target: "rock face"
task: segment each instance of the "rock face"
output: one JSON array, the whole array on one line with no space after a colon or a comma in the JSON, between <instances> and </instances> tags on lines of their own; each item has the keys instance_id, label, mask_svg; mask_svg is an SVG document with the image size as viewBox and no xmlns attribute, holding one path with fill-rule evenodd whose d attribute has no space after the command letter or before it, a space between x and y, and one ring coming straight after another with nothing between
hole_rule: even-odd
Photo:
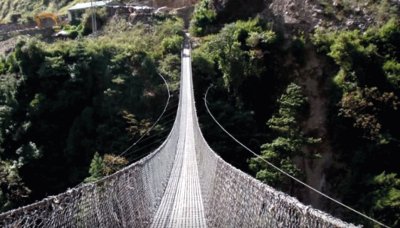
<instances>
[{"instance_id":1,"label":"rock face","mask_svg":"<svg viewBox=\"0 0 400 228\"><path fill-rule=\"evenodd\" d=\"M318 0L210 0L210 4L217 11L218 21L222 23L231 22L238 19L245 19L258 15L263 18L285 28L289 32L293 29L299 29L305 31L313 30L317 27L360 29L364 30L371 24L377 23L382 17L378 11L387 10L397 11L400 7L400 1L396 0L391 0L391 5L396 7L383 9L381 5L375 4L375 8L366 1L354 1L344 6L341 0L328 0L324 1ZM391 14L398 14L398 12L391 12Z\"/></svg>"},{"instance_id":2,"label":"rock face","mask_svg":"<svg viewBox=\"0 0 400 228\"><path fill-rule=\"evenodd\" d=\"M189 6L187 7L183 7L174 9L172 12L174 14L182 18L183 19L185 28L189 28L191 16L194 10L194 6Z\"/></svg>"},{"instance_id":3,"label":"rock face","mask_svg":"<svg viewBox=\"0 0 400 228\"><path fill-rule=\"evenodd\" d=\"M314 27L319 23L320 19L319 19L323 11L317 0L211 0L212 7L216 10L218 17L218 21L222 23L230 22L239 19L246 19L257 15L277 25L284 25L295 26L304 30L307 30Z\"/></svg>"},{"instance_id":4,"label":"rock face","mask_svg":"<svg viewBox=\"0 0 400 228\"><path fill-rule=\"evenodd\" d=\"M248 17L253 17L257 14L268 19L272 19L276 22L288 24L295 24L306 23L309 25L315 25L318 21L315 14L323 11L311 0L213 0L212 4L221 18L227 20L240 18L245 19Z\"/></svg>"},{"instance_id":5,"label":"rock face","mask_svg":"<svg viewBox=\"0 0 400 228\"><path fill-rule=\"evenodd\" d=\"M197 3L199 1L197 0L151 0L151 5L155 7L162 7L164 6L172 8L177 8L191 6Z\"/></svg>"},{"instance_id":6,"label":"rock face","mask_svg":"<svg viewBox=\"0 0 400 228\"><path fill-rule=\"evenodd\" d=\"M312 0L273 0L269 5L263 12L263 16L275 18L275 22L276 21L283 24L293 25L297 25L304 28L309 28L313 27L318 24L320 15L323 11L319 4Z\"/></svg>"},{"instance_id":7,"label":"rock face","mask_svg":"<svg viewBox=\"0 0 400 228\"><path fill-rule=\"evenodd\" d=\"M211 0L212 5L217 12L218 17L218 21L224 22L233 20L234 19L246 19L250 17L254 17L258 13L262 11L267 5L264 0Z\"/></svg>"},{"instance_id":8,"label":"rock face","mask_svg":"<svg viewBox=\"0 0 400 228\"><path fill-rule=\"evenodd\" d=\"M356 28L365 29L368 25L373 23L378 16L375 8L371 8L366 1L350 2L345 10L341 0L327 0L323 1L319 0L209 0L210 4L217 12L217 21L220 23L228 23L240 19L248 19L257 15L272 22L276 25L280 25L289 31L293 28L308 31L315 29L317 27L344 27L352 29ZM165 6L171 8L191 7L201 0L139 0L139 2L150 5L157 8ZM391 4L395 4L400 5L400 1L396 0L390 0Z\"/></svg>"}]
</instances>

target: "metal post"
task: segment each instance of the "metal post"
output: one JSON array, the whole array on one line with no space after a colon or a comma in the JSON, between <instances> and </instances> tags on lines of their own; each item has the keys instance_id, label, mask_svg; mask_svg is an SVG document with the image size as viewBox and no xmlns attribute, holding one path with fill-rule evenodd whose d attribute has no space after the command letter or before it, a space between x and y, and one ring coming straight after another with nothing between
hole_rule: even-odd
<instances>
[{"instance_id":1,"label":"metal post","mask_svg":"<svg viewBox=\"0 0 400 228\"><path fill-rule=\"evenodd\" d=\"M97 5L96 7L95 5L93 14L94 16L94 32L97 33L97 13L96 15L97 9Z\"/></svg>"},{"instance_id":2,"label":"metal post","mask_svg":"<svg viewBox=\"0 0 400 228\"><path fill-rule=\"evenodd\" d=\"M91 14L92 28L92 32L94 35L97 31L96 17L95 8L93 5L93 0L91 0Z\"/></svg>"}]
</instances>

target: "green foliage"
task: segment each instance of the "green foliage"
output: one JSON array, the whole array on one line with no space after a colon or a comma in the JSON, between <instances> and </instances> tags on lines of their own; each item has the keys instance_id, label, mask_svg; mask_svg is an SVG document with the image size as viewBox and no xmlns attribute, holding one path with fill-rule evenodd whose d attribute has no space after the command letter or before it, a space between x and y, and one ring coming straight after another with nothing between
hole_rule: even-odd
<instances>
[{"instance_id":1,"label":"green foliage","mask_svg":"<svg viewBox=\"0 0 400 228\"><path fill-rule=\"evenodd\" d=\"M66 32L67 37L74 39L78 37L82 37L84 33L84 25L82 24L78 24L80 25L66 25L62 27L62 31Z\"/></svg>"},{"instance_id":2,"label":"green foliage","mask_svg":"<svg viewBox=\"0 0 400 228\"><path fill-rule=\"evenodd\" d=\"M7 68L6 64L5 59L0 56L0 74L5 74L6 72L6 68Z\"/></svg>"},{"instance_id":3,"label":"green foliage","mask_svg":"<svg viewBox=\"0 0 400 228\"><path fill-rule=\"evenodd\" d=\"M81 23L80 23L83 28L83 34L86 35L92 33L92 12L89 8L82 16ZM96 17L97 29L101 29L106 23L108 18L107 9L105 8L101 8L95 10Z\"/></svg>"},{"instance_id":4,"label":"green foliage","mask_svg":"<svg viewBox=\"0 0 400 228\"><path fill-rule=\"evenodd\" d=\"M384 71L388 81L396 88L400 88L400 63L394 60L389 60L384 63L383 68Z\"/></svg>"},{"instance_id":5,"label":"green foliage","mask_svg":"<svg viewBox=\"0 0 400 228\"><path fill-rule=\"evenodd\" d=\"M302 93L301 87L297 85L292 83L287 88L285 93L281 97L278 101L279 106L279 110L277 115L273 116L267 123L269 127L276 131L283 133L288 133L288 136L292 136L294 129L298 129L298 125L297 120L300 113L304 110L306 99Z\"/></svg>"},{"instance_id":6,"label":"green foliage","mask_svg":"<svg viewBox=\"0 0 400 228\"><path fill-rule=\"evenodd\" d=\"M105 154L103 160L104 164L104 168L103 175L109 175L118 171L123 168L129 163L125 158L118 156L109 154Z\"/></svg>"},{"instance_id":7,"label":"green foliage","mask_svg":"<svg viewBox=\"0 0 400 228\"><path fill-rule=\"evenodd\" d=\"M376 219L386 224L390 224L392 227L396 227L400 225L400 180L395 173L391 173L387 174L384 172L374 177L371 183L375 190L371 193L372 205L372 212Z\"/></svg>"},{"instance_id":8,"label":"green foliage","mask_svg":"<svg viewBox=\"0 0 400 228\"><path fill-rule=\"evenodd\" d=\"M30 193L30 189L26 187L21 178L18 169L20 168L18 163L9 161L0 160L0 184L1 188L0 195L0 201L1 209L4 210L10 209L14 207L19 204L26 202L27 199Z\"/></svg>"},{"instance_id":9,"label":"green foliage","mask_svg":"<svg viewBox=\"0 0 400 228\"><path fill-rule=\"evenodd\" d=\"M169 54L164 57L160 63L160 71L163 75L168 77L169 78L174 80L175 81L179 80L180 72L180 66L181 62L179 57L176 55Z\"/></svg>"},{"instance_id":10,"label":"green foliage","mask_svg":"<svg viewBox=\"0 0 400 228\"><path fill-rule=\"evenodd\" d=\"M314 44L318 46L319 50L323 53L327 53L341 69L342 78L346 78L346 85L351 85L366 86L377 85L378 81L382 81L384 65L387 64L386 68L390 68L397 59L400 53L398 45L400 41L400 31L398 21L394 20L390 20L380 28L372 28L363 34L359 31L355 30L353 31L333 32L317 31L313 40ZM341 88L345 85L339 85Z\"/></svg>"},{"instance_id":11,"label":"green foliage","mask_svg":"<svg viewBox=\"0 0 400 228\"><path fill-rule=\"evenodd\" d=\"M271 117L277 96L282 94L283 87L289 83L289 75L281 62L285 57L285 53L282 49L281 40L278 34L269 28L272 27L259 18L255 18L245 21L236 21L235 23L227 24L217 33L196 40L199 44L192 54L194 82L198 97L202 97L204 92L211 82L215 85L210 92L208 100L210 108L218 120L222 121L229 131L252 148L259 148L270 130L265 125L266 119ZM229 143L229 138L222 134L218 128L209 123L209 119L200 117L200 122L204 124L205 137L212 147L226 160L245 171L249 171L249 166L246 160L249 156L241 148L233 146Z\"/></svg>"},{"instance_id":12,"label":"green foliage","mask_svg":"<svg viewBox=\"0 0 400 228\"><path fill-rule=\"evenodd\" d=\"M49 0L42 1L20 0L2 0L0 3L0 22L11 22L13 16L17 15L21 15L20 22L26 22L36 14L44 11L49 12L57 12L58 9L67 5L74 0ZM75 1L85 1L83 0L75 0Z\"/></svg>"},{"instance_id":13,"label":"green foliage","mask_svg":"<svg viewBox=\"0 0 400 228\"><path fill-rule=\"evenodd\" d=\"M379 21L384 22L392 18L398 18L399 14L398 14L400 7L399 9L399 5L392 1L388 0L382 0L384 1L380 1L379 5L376 6L377 10L377 17Z\"/></svg>"},{"instance_id":14,"label":"green foliage","mask_svg":"<svg viewBox=\"0 0 400 228\"><path fill-rule=\"evenodd\" d=\"M202 75L208 77L209 79L215 77L216 73L214 69L214 63L212 58L206 53L199 49L195 49L192 54L193 70L194 74L197 75Z\"/></svg>"},{"instance_id":15,"label":"green foliage","mask_svg":"<svg viewBox=\"0 0 400 228\"><path fill-rule=\"evenodd\" d=\"M125 32L130 31L131 27L132 29L132 24L131 24L124 18L115 17L111 18L103 29L103 33L104 32L108 34L116 34Z\"/></svg>"},{"instance_id":16,"label":"green foliage","mask_svg":"<svg viewBox=\"0 0 400 228\"><path fill-rule=\"evenodd\" d=\"M181 49L183 44L184 39L182 36L178 35L175 35L171 37L167 37L162 40L161 44L162 50L163 48L163 53L169 53L176 54L180 54Z\"/></svg>"},{"instance_id":17,"label":"green foliage","mask_svg":"<svg viewBox=\"0 0 400 228\"><path fill-rule=\"evenodd\" d=\"M17 183L24 188L29 189L22 200L13 197L4 189L0 189L1 200L8 203L0 206L0 210L9 209L7 205L16 206L42 198L46 195L58 193L81 182L87 175L90 163L93 159L89 182L114 172L126 165L128 158L132 160L143 155L147 151L133 152L126 159L109 156L101 156L107 153L119 153L145 133L162 109L166 99L165 84L157 74L162 69L169 73L168 81L176 85L178 81L180 54L176 52L177 40L182 41L182 21L172 18L156 22L152 25L137 24L123 33L107 33L103 36L88 39L60 41L48 44L32 39L25 39L18 43L14 51L0 61L2 69L0 89L0 160L16 165L15 170L20 178ZM166 37L173 37L173 43L165 50L160 50L159 46ZM0 163L0 169L9 170L4 163ZM167 126L155 127L155 133ZM100 172L101 165L100 158L104 164L104 169ZM98 156L93 160L94 151L98 151Z\"/></svg>"},{"instance_id":18,"label":"green foliage","mask_svg":"<svg viewBox=\"0 0 400 228\"><path fill-rule=\"evenodd\" d=\"M398 97L392 92L390 93L386 92L382 93L375 87L370 88L366 87L367 88L358 88L354 91L344 93L340 105L339 115L343 115L345 117L354 119L354 127L364 129L364 137L382 143L387 143L391 137L389 132L384 133L382 127L382 121L379 117L383 116L382 112L388 109L397 110L400 104Z\"/></svg>"},{"instance_id":19,"label":"green foliage","mask_svg":"<svg viewBox=\"0 0 400 228\"><path fill-rule=\"evenodd\" d=\"M208 38L210 40L203 45L204 50L199 50L206 59L212 60L217 63L218 69L222 72L224 85L227 89L237 93L240 86L244 80L252 76L258 77L266 71L263 61L265 51L273 49L277 42L277 35L272 31L265 29L265 26L258 18L247 21L238 21L234 23L226 25L219 33Z\"/></svg>"},{"instance_id":20,"label":"green foliage","mask_svg":"<svg viewBox=\"0 0 400 228\"><path fill-rule=\"evenodd\" d=\"M94 182L108 175L112 174L126 166L128 162L125 158L118 156L109 154L105 154L102 158L97 151L96 152L91 162L89 172L90 176L85 179L85 182Z\"/></svg>"},{"instance_id":21,"label":"green foliage","mask_svg":"<svg viewBox=\"0 0 400 228\"><path fill-rule=\"evenodd\" d=\"M339 159L343 166L335 173L344 173L337 178L337 182L342 185L339 192L344 196L344 201L350 202L352 206L362 208L374 217L390 226L398 227L398 206L399 202L398 193L398 188L395 176L399 174L398 161L389 159L397 156L399 148L400 128L397 118L399 114L399 98L400 94L399 79L400 34L399 21L392 18L380 27L372 27L363 33L359 31L338 31L334 32L318 31L315 35L313 40L321 54L325 54L334 61L338 71L333 81L333 95L330 101L338 106L332 107L331 126L335 146ZM370 197L367 199L352 196L362 193ZM357 219L350 215L351 219Z\"/></svg>"},{"instance_id":22,"label":"green foliage","mask_svg":"<svg viewBox=\"0 0 400 228\"><path fill-rule=\"evenodd\" d=\"M400 51L398 44L400 41L400 31L398 22L391 20L384 25L378 28L372 28L363 34L358 30L328 33L317 32L314 38L314 43L320 47L320 51L333 59L340 69L334 80L335 85L342 90L341 114L345 117L353 118L354 122L353 126L360 128L364 130L364 136L371 139L382 139L381 128L386 131L381 120L392 114L388 110L396 112L399 87L398 81L399 69L398 58ZM387 132L386 135L392 133ZM361 109L363 114L360 113Z\"/></svg>"},{"instance_id":23,"label":"green foliage","mask_svg":"<svg viewBox=\"0 0 400 228\"><path fill-rule=\"evenodd\" d=\"M14 109L17 105L16 94L16 88L18 87L20 80L13 75L0 75L0 160L5 159L5 157L3 153L5 148L4 148L3 144L6 139L7 132L11 130L13 126L12 125L12 116Z\"/></svg>"},{"instance_id":24,"label":"green foliage","mask_svg":"<svg viewBox=\"0 0 400 228\"><path fill-rule=\"evenodd\" d=\"M300 118L306 106L307 101L302 92L301 87L291 82L288 86L285 92L278 101L279 107L278 112L269 119L267 123L268 127L275 131L277 136L271 143L266 143L261 146L261 157L252 158L249 162L251 171L252 169L255 173L257 178L268 184L288 191L292 191L293 185L292 180L286 178L283 174L266 164L265 160L274 164L293 176L298 178L302 177L300 169L293 163L293 158L297 156L303 156L302 149L303 146L317 143L321 139L318 139L307 137L302 133L300 125Z\"/></svg>"},{"instance_id":25,"label":"green foliage","mask_svg":"<svg viewBox=\"0 0 400 228\"><path fill-rule=\"evenodd\" d=\"M377 0L356 0L358 1L350 0L340 0L336 1L322 0L317 0L323 9L323 13L327 16L336 20L342 21L346 19L350 16L355 17L365 14L374 19L374 23L382 24L394 17L398 17L399 5L395 1L387 0L375 1Z\"/></svg>"},{"instance_id":26,"label":"green foliage","mask_svg":"<svg viewBox=\"0 0 400 228\"><path fill-rule=\"evenodd\" d=\"M132 114L124 110L122 113L123 117L128 125L128 126L126 129L130 137L133 139L136 137L140 137L144 135L148 130L150 128L151 124L149 121L145 119L138 121L134 114Z\"/></svg>"},{"instance_id":27,"label":"green foliage","mask_svg":"<svg viewBox=\"0 0 400 228\"><path fill-rule=\"evenodd\" d=\"M215 26L216 22L216 13L214 9L211 9L210 4L211 6L210 0L202 0L197 3L197 4L190 23L190 33L196 36L203 36L209 34L213 31L213 26Z\"/></svg>"},{"instance_id":28,"label":"green foliage","mask_svg":"<svg viewBox=\"0 0 400 228\"><path fill-rule=\"evenodd\" d=\"M99 154L97 151L94 155L90 165L89 174L91 175L84 180L87 182L93 182L99 180L102 176L103 178L105 166L103 159Z\"/></svg>"}]
</instances>

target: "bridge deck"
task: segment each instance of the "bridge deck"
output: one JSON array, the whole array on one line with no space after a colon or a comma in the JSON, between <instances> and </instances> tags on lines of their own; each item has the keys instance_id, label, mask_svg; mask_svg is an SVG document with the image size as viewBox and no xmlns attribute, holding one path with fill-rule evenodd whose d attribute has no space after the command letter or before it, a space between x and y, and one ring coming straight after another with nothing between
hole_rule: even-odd
<instances>
[{"instance_id":1,"label":"bridge deck","mask_svg":"<svg viewBox=\"0 0 400 228\"><path fill-rule=\"evenodd\" d=\"M182 71L182 88L181 121L180 132L177 151L173 168L167 187L158 210L153 221L152 227L194 227L206 227L203 203L200 186L194 141L193 110L192 105L194 105L192 101L192 90L190 62L190 49L186 48L183 50Z\"/></svg>"}]
</instances>

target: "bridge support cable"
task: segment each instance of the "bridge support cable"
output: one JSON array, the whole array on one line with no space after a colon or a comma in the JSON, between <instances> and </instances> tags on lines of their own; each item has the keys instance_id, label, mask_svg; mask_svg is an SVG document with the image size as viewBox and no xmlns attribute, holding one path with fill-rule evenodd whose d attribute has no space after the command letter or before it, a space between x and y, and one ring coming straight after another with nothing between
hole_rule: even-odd
<instances>
[{"instance_id":1,"label":"bridge support cable","mask_svg":"<svg viewBox=\"0 0 400 228\"><path fill-rule=\"evenodd\" d=\"M138 156L134 156L131 159L132 155L135 155L138 151L142 151L143 149L150 148L151 146L156 144L160 142L164 142L169 134L170 130L172 129L166 128L154 133L150 134L148 137L144 138L134 146L137 146L129 151L123 156L129 160L129 162L133 162L137 161L139 157L141 158L148 155L150 151L148 151L144 154L139 154ZM175 120L175 118L171 118L167 120L162 122L162 124L167 125L173 123ZM161 120L159 123L161 124Z\"/></svg>"},{"instance_id":2,"label":"bridge support cable","mask_svg":"<svg viewBox=\"0 0 400 228\"><path fill-rule=\"evenodd\" d=\"M223 132L227 134L230 138L246 150L255 156L263 161L268 165L296 182L304 186L310 190L316 193L337 204L351 211L376 224L386 228L390 228L390 227L384 224L369 216L362 213L343 203L318 190L302 181L291 175L272 163L267 160L263 158L245 145L237 139L222 126L214 116L210 110L208 104L207 98L209 90L210 90L213 85L210 85L207 89L204 98L204 103L207 111L210 116L216 124L220 127Z\"/></svg>"},{"instance_id":3,"label":"bridge support cable","mask_svg":"<svg viewBox=\"0 0 400 228\"><path fill-rule=\"evenodd\" d=\"M168 97L166 103L162 112L157 119L153 124L142 136L129 146L129 147L119 154L119 156L123 156L125 154L141 141L150 131L154 129L155 125L156 126L163 116L167 109L171 98L171 94L169 86L166 80L162 75L158 73L158 74L162 79L165 84L168 93Z\"/></svg>"}]
</instances>

